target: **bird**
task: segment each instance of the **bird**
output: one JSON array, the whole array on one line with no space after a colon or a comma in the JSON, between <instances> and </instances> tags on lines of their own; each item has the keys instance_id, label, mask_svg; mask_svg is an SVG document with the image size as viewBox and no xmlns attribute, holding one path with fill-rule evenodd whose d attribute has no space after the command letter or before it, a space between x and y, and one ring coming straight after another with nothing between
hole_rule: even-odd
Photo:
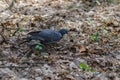
<instances>
[{"instance_id":1,"label":"bird","mask_svg":"<svg viewBox=\"0 0 120 80\"><path fill-rule=\"evenodd\" d=\"M63 37L64 35L68 33L68 30L63 28L64 29L56 30L48 29L44 29L42 30L29 32L28 35L31 35L25 39L29 40L28 41L34 40L38 40L42 43L44 44L45 42L45 44L48 43L52 43L60 41Z\"/></svg>"}]
</instances>

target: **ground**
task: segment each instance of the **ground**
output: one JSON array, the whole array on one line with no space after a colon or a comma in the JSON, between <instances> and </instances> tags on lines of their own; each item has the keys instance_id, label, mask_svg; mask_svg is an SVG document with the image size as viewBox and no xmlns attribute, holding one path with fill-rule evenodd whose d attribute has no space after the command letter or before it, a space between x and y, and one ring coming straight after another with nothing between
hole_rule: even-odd
<instances>
[{"instance_id":1,"label":"ground","mask_svg":"<svg viewBox=\"0 0 120 80\"><path fill-rule=\"evenodd\" d=\"M76 0L25 0L15 1L17 2L13 2L13 6L9 7L8 6L5 1L0 1L0 7L1 5L0 14L0 45L0 79L3 80L120 80L120 33L120 4L103 2L104 3L98 2L91 2L83 0L84 1ZM58 30L62 28L70 29L71 31L63 37L63 39L56 43L52 44L45 45L45 49L41 50L36 50L33 44L38 41L28 42L21 44L24 40L24 38L28 36L27 33L33 31L41 30L47 28ZM11 2L8 0L9 4Z\"/></svg>"}]
</instances>

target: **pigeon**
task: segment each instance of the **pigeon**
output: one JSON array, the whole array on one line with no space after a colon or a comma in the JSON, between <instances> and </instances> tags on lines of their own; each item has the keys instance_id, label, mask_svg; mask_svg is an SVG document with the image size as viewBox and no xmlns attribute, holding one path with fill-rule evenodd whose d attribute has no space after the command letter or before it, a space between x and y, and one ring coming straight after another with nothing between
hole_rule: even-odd
<instances>
[{"instance_id":1,"label":"pigeon","mask_svg":"<svg viewBox=\"0 0 120 80\"><path fill-rule=\"evenodd\" d=\"M61 29L57 31L58 30L47 29L45 29L43 30L30 32L27 34L31 36L27 37L28 42L29 41L34 40L38 40L42 43L44 44L45 43L53 43L61 40L63 36L63 35L68 33L68 30L66 29Z\"/></svg>"}]
</instances>

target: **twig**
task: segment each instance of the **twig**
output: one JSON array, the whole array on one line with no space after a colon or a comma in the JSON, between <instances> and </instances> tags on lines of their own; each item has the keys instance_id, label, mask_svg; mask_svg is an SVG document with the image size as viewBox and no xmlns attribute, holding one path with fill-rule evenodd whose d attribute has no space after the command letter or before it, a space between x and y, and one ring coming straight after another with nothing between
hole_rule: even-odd
<instances>
[{"instance_id":1,"label":"twig","mask_svg":"<svg viewBox=\"0 0 120 80\"><path fill-rule=\"evenodd\" d=\"M0 11L0 13L12 8L14 4L15 1L16 3L16 0L13 0L11 4L10 3L9 7L5 8L4 10Z\"/></svg>"},{"instance_id":2,"label":"twig","mask_svg":"<svg viewBox=\"0 0 120 80\"><path fill-rule=\"evenodd\" d=\"M9 66L0 65L0 68L28 68L30 66L11 66L13 65Z\"/></svg>"},{"instance_id":3,"label":"twig","mask_svg":"<svg viewBox=\"0 0 120 80\"><path fill-rule=\"evenodd\" d=\"M3 23L1 23L2 28L1 33L4 33L5 27Z\"/></svg>"},{"instance_id":4,"label":"twig","mask_svg":"<svg viewBox=\"0 0 120 80\"><path fill-rule=\"evenodd\" d=\"M4 24L2 23L1 22L2 30L0 34L3 40L0 42L0 44L5 43L3 42L7 43L7 38L6 40L5 35L3 35L5 28Z\"/></svg>"},{"instance_id":5,"label":"twig","mask_svg":"<svg viewBox=\"0 0 120 80\"><path fill-rule=\"evenodd\" d=\"M19 30L19 25L20 24L16 23L17 27L17 30L11 35L14 36L15 36L15 35Z\"/></svg>"}]
</instances>

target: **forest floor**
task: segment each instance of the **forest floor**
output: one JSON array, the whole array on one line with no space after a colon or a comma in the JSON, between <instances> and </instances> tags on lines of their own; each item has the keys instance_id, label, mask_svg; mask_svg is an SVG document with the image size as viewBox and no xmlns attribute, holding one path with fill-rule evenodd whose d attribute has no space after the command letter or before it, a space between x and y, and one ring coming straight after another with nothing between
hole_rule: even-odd
<instances>
[{"instance_id":1,"label":"forest floor","mask_svg":"<svg viewBox=\"0 0 120 80\"><path fill-rule=\"evenodd\" d=\"M120 4L88 2L84 2L77 0L29 0L26 2L23 0L15 2L12 6L7 9L6 6L9 6L4 2L0 1L0 24L1 22L0 29L0 80L120 80ZM33 31L41 30L48 28L58 30L64 28L71 29L71 31L63 37L63 39L55 44L47 45L45 46L46 50L36 50L34 46L30 46L36 43L36 41L27 42L22 44L20 44L23 40L23 38L27 37L27 33Z\"/></svg>"}]
</instances>

